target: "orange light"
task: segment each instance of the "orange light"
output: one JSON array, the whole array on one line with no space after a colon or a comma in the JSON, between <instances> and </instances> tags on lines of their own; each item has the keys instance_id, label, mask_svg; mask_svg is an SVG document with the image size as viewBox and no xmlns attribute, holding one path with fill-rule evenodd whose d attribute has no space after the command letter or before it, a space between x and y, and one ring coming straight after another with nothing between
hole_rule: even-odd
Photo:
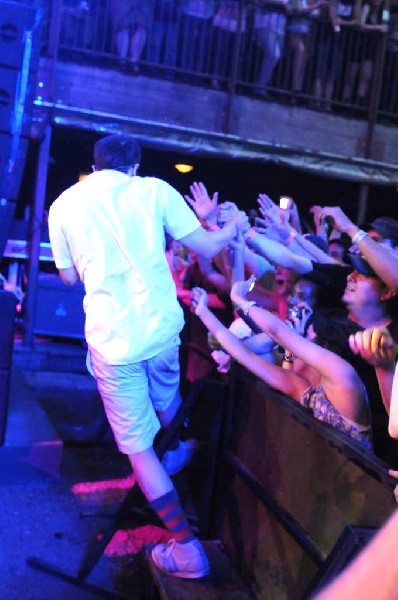
<instances>
[{"instance_id":1,"label":"orange light","mask_svg":"<svg viewBox=\"0 0 398 600\"><path fill-rule=\"evenodd\" d=\"M174 165L176 169L177 170L181 173L187 173L191 172L194 168L193 165L192 165L180 163Z\"/></svg>"},{"instance_id":2,"label":"orange light","mask_svg":"<svg viewBox=\"0 0 398 600\"><path fill-rule=\"evenodd\" d=\"M80 173L79 176L78 181L82 181L86 178L88 177L89 173Z\"/></svg>"}]
</instances>

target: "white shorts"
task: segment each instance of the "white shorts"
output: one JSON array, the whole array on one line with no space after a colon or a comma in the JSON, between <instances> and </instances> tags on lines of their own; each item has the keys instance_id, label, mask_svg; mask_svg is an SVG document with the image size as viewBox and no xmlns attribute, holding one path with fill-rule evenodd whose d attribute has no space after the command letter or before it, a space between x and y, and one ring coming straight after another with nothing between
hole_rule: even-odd
<instances>
[{"instance_id":1,"label":"white shorts","mask_svg":"<svg viewBox=\"0 0 398 600\"><path fill-rule=\"evenodd\" d=\"M88 361L92 369L104 406L107 417L114 434L116 442L120 451L126 454L133 454L144 451L152 446L156 434L161 426L155 411L165 411L180 393L179 337L177 336L155 356L149 359L136 363L124 365L110 365L103 361L100 356L91 349L89 353Z\"/></svg>"}]
</instances>

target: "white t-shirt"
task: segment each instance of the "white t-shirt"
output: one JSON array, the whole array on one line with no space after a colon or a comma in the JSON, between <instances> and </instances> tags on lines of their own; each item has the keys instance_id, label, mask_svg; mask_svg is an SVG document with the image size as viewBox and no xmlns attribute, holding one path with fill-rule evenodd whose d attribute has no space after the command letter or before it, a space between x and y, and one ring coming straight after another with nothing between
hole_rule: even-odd
<instances>
[{"instance_id":1,"label":"white t-shirt","mask_svg":"<svg viewBox=\"0 0 398 600\"><path fill-rule=\"evenodd\" d=\"M58 269L75 267L85 287L84 309L86 314L85 334L88 345L101 355L109 364L127 364L151 358L182 329L184 323L182 310L177 300L175 287L165 255L165 230L177 240L191 233L200 226L198 219L179 193L164 181L154 178L131 177L113 170L103 170L90 175L61 194L51 206L49 214L49 232L55 263Z\"/></svg>"}]
</instances>

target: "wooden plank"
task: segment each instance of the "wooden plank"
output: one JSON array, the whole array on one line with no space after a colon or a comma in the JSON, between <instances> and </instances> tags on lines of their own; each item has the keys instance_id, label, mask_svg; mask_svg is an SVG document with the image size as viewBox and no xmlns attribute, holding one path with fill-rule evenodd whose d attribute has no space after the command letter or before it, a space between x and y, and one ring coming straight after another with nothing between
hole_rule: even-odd
<instances>
[{"instance_id":1,"label":"wooden plank","mask_svg":"<svg viewBox=\"0 0 398 600\"><path fill-rule=\"evenodd\" d=\"M157 589L162 600L253 600L254 597L250 590L237 573L221 542L217 540L202 542L211 566L211 573L206 577L198 579L184 579L175 577L162 572L156 567L151 558L150 551L151 547L146 546L146 557Z\"/></svg>"}]
</instances>

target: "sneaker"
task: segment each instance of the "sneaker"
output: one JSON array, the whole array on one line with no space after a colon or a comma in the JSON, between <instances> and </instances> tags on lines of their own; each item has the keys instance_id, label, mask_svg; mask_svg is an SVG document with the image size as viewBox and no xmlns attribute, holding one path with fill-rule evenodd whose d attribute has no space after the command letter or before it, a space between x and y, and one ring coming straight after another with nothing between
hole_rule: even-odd
<instances>
[{"instance_id":1,"label":"sneaker","mask_svg":"<svg viewBox=\"0 0 398 600\"><path fill-rule=\"evenodd\" d=\"M168 475L174 475L190 464L197 450L198 446L197 440L192 439L184 441L180 441L178 447L174 450L170 450L165 452L161 461L162 464Z\"/></svg>"},{"instance_id":2,"label":"sneaker","mask_svg":"<svg viewBox=\"0 0 398 600\"><path fill-rule=\"evenodd\" d=\"M152 560L159 569L164 572L177 577L192 579L203 577L209 574L210 570L210 566L203 547L199 540L195 538L191 541L187 543L178 543L175 539L171 539L167 544L159 544L153 547L151 552Z\"/></svg>"}]
</instances>

